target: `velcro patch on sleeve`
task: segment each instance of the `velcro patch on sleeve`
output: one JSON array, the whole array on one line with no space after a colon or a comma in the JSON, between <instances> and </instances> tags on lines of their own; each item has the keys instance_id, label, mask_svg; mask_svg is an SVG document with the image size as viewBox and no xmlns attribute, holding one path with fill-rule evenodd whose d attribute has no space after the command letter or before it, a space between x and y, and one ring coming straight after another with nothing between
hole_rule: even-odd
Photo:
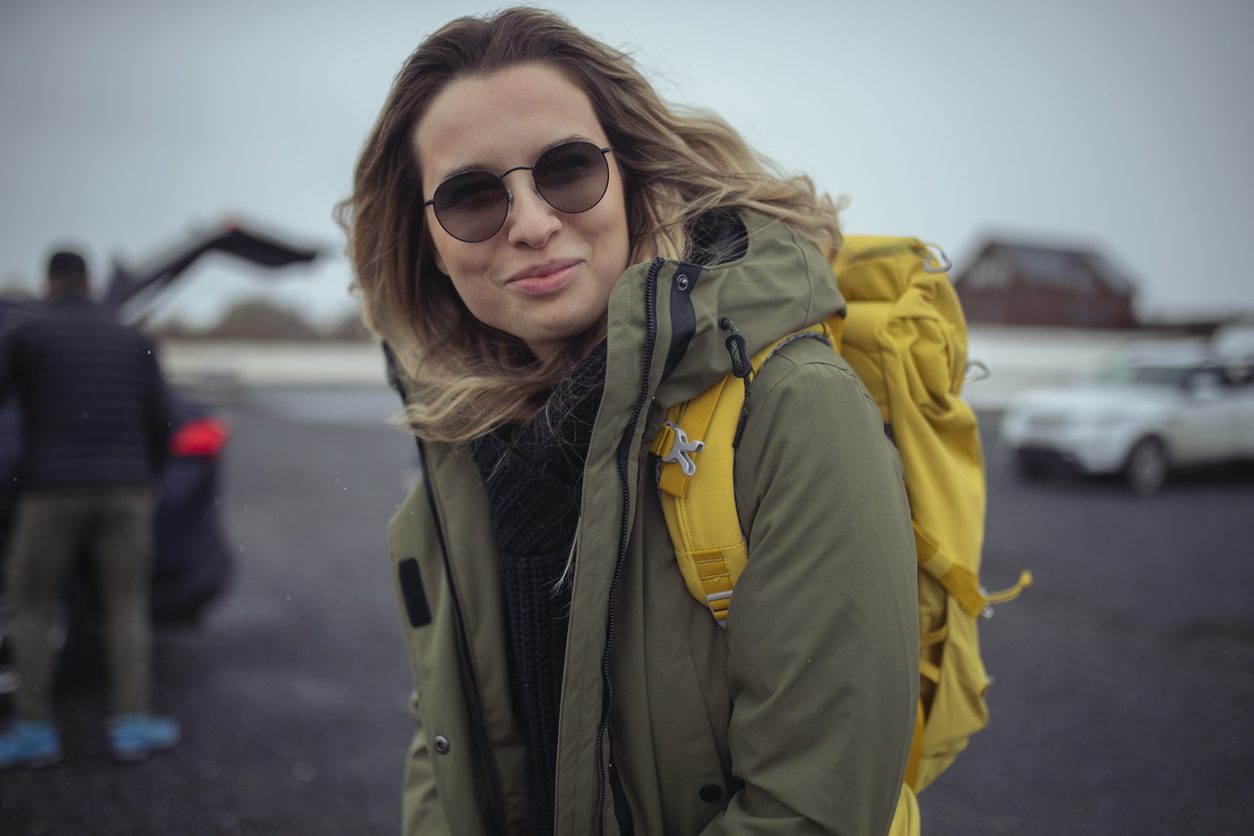
<instances>
[{"instance_id":1,"label":"velcro patch on sleeve","mask_svg":"<svg viewBox=\"0 0 1254 836\"><path fill-rule=\"evenodd\" d=\"M409 558L400 562L398 568L398 576L410 625L414 628L425 626L431 622L431 614L417 560L413 558Z\"/></svg>"}]
</instances>

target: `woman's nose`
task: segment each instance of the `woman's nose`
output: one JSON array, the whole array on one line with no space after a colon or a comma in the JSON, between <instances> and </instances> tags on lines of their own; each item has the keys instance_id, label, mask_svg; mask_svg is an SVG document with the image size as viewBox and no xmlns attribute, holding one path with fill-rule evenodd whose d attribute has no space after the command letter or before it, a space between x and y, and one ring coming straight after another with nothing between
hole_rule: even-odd
<instances>
[{"instance_id":1,"label":"woman's nose","mask_svg":"<svg viewBox=\"0 0 1254 836\"><path fill-rule=\"evenodd\" d=\"M508 238L511 244L522 244L535 248L543 247L562 227L560 213L541 198L528 171L516 172L510 210L507 218Z\"/></svg>"}]
</instances>

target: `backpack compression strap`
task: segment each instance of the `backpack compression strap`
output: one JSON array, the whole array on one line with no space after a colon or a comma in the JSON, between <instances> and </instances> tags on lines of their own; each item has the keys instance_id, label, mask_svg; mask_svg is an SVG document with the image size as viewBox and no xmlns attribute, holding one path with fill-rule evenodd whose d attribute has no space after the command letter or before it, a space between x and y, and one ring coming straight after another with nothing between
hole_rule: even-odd
<instances>
[{"instance_id":1,"label":"backpack compression strap","mask_svg":"<svg viewBox=\"0 0 1254 836\"><path fill-rule=\"evenodd\" d=\"M704 394L668 410L668 419L651 446L651 451L661 458L658 485L666 522L687 589L699 601L705 602L718 624L724 625L736 581L747 563L748 551L736 511L733 475L733 445L745 393L737 378L729 374ZM808 332L832 340L831 330L824 323L777 340L752 358L751 365L754 375L780 345ZM690 485L698 486L689 494Z\"/></svg>"}]
</instances>

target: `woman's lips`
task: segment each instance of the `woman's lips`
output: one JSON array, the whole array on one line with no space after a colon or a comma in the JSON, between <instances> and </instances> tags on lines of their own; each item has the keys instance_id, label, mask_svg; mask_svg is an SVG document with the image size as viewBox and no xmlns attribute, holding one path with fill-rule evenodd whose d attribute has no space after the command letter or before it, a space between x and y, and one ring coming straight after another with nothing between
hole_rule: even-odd
<instances>
[{"instance_id":1,"label":"woman's lips","mask_svg":"<svg viewBox=\"0 0 1254 836\"><path fill-rule=\"evenodd\" d=\"M583 263L579 260L568 260L547 264L522 271L518 276L510 279L506 283L508 287L525 295L537 296L548 295L560 291L570 283L578 267Z\"/></svg>"}]
</instances>

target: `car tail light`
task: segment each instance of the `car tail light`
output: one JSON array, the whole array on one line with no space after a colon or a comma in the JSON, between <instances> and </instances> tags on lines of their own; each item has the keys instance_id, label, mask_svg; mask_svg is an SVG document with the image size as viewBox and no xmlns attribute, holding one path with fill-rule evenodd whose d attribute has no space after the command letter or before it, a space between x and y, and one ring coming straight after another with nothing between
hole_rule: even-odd
<instances>
[{"instance_id":1,"label":"car tail light","mask_svg":"<svg viewBox=\"0 0 1254 836\"><path fill-rule=\"evenodd\" d=\"M179 428L171 438L170 448L173 455L184 457L212 457L218 455L224 447L229 436L229 431L225 422L215 418L200 418L191 421Z\"/></svg>"}]
</instances>

